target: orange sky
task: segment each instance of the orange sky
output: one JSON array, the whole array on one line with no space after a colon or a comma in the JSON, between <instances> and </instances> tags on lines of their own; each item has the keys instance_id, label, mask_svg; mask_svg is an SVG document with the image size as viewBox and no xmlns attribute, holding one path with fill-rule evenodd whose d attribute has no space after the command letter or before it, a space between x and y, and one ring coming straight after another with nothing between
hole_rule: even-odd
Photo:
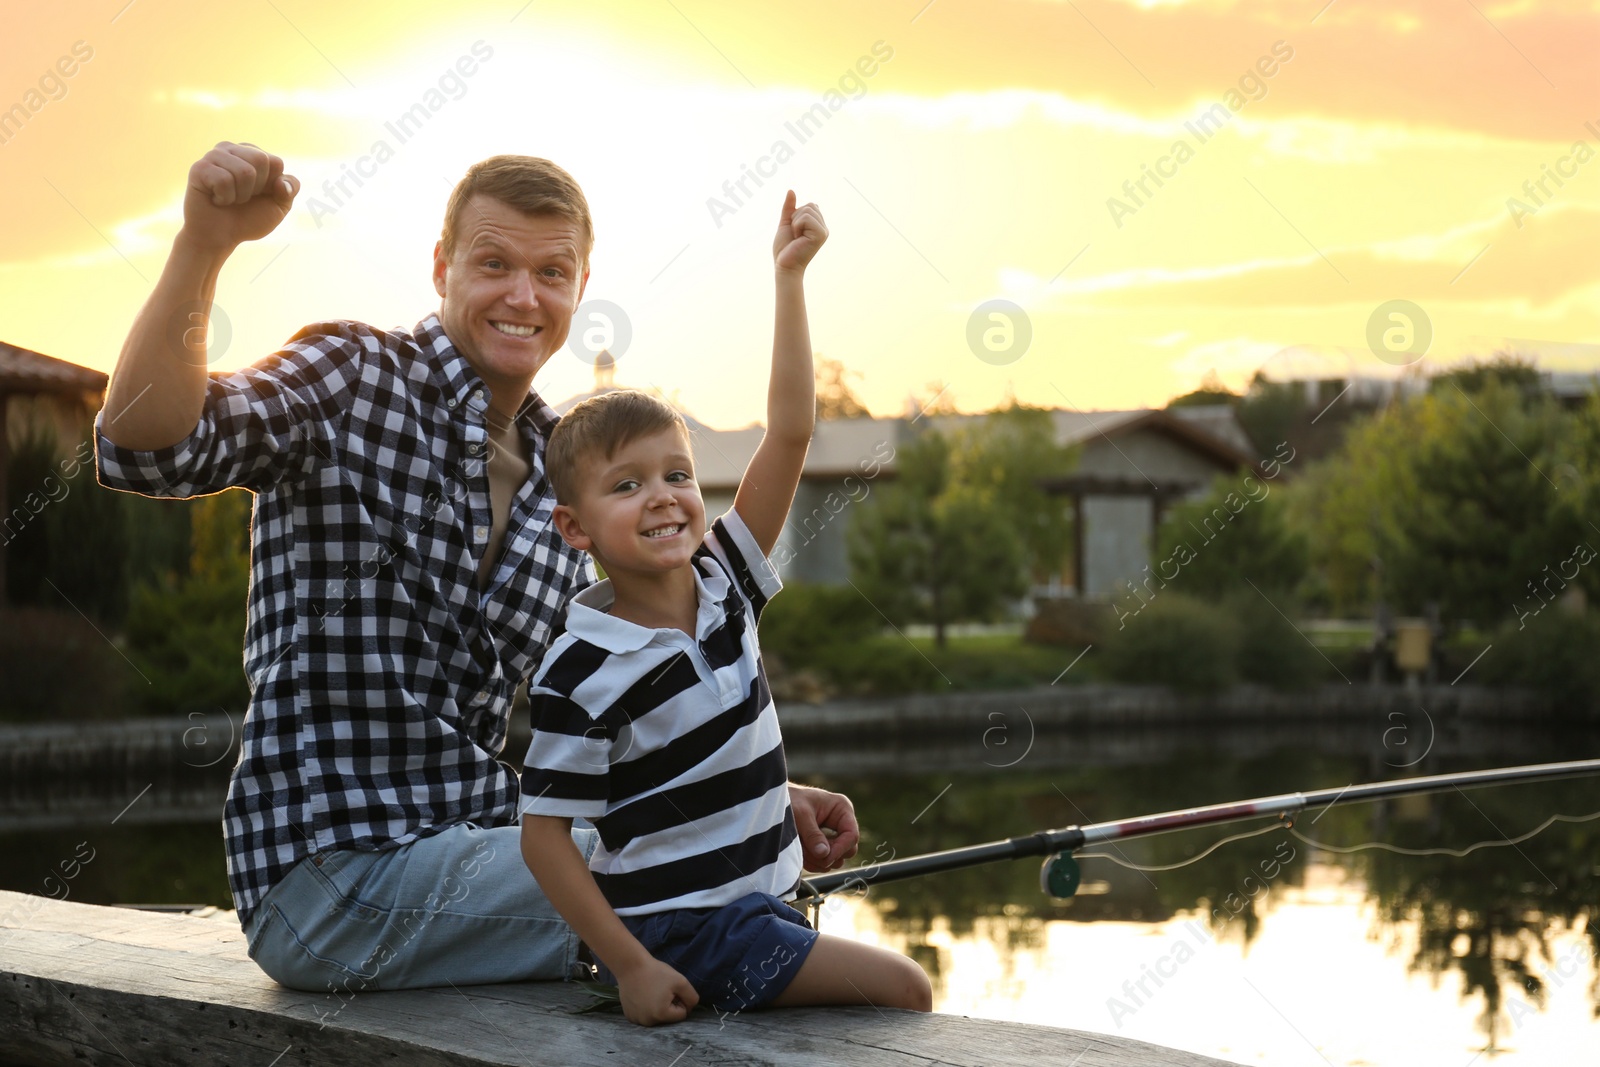
<instances>
[{"instance_id":1,"label":"orange sky","mask_svg":"<svg viewBox=\"0 0 1600 1067\"><path fill-rule=\"evenodd\" d=\"M634 329L618 381L663 388L712 425L740 425L761 417L771 327L770 234L786 186L821 204L833 232L808 281L814 347L861 373L858 389L877 413L899 413L909 394L947 385L962 409L986 408L1010 392L1032 403L1103 408L1161 403L1214 369L1234 385L1294 347L1370 373L1393 372L1366 349L1367 319L1381 302L1409 298L1431 318L1438 362L1512 343L1593 368L1600 283L1600 3L1456 3L1020 0L743 4L686 0L325 5L293 0L235 4L114 0L8 13L0 109L21 107L0 130L0 339L107 370L176 233L186 168L217 140L252 141L284 157L306 186L296 211L276 234L237 253L217 292L233 331L219 368L259 359L305 323L332 316L408 326L436 307L427 264L450 186L471 161L505 150L549 156L574 172L591 197L598 238L589 296L621 306ZM1032 345L1016 359L979 359L967 341L973 309L996 297L1019 304L1032 324ZM473 46L491 57L443 89L428 124L402 145L386 125L422 100ZM565 354L543 371L540 387L555 400L589 386L590 366ZM394 154L337 204L321 191L382 141ZM759 163L773 176L718 218L708 201ZM836 108L803 143L789 127L844 80ZM1136 201L1122 189L1147 167L1166 170ZM1190 132L1202 114L1220 103L1209 137ZM872 75L849 80L864 56ZM1521 190L1543 179L1538 203Z\"/></svg>"}]
</instances>

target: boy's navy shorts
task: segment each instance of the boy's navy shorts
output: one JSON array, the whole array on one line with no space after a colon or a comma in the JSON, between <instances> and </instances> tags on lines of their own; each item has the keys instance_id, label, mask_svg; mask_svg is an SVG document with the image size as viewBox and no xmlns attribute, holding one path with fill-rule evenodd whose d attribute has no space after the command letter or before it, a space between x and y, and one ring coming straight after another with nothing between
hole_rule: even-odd
<instances>
[{"instance_id":1,"label":"boy's navy shorts","mask_svg":"<svg viewBox=\"0 0 1600 1067\"><path fill-rule=\"evenodd\" d=\"M738 1011L763 1006L779 996L799 971L819 935L799 912L772 894L753 893L722 907L676 910L641 916L620 916L623 922L655 958L673 967L687 979L699 995L701 1004L723 1011ZM601 980L615 984L615 977L601 962L598 967Z\"/></svg>"}]
</instances>

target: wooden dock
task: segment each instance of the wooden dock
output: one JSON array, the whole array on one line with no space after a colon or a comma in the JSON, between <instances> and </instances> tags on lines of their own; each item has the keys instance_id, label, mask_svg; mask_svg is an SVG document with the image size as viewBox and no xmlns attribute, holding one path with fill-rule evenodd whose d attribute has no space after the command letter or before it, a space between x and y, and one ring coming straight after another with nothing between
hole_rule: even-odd
<instances>
[{"instance_id":1,"label":"wooden dock","mask_svg":"<svg viewBox=\"0 0 1600 1067\"><path fill-rule=\"evenodd\" d=\"M0 892L0 1064L291 1067L381 1063L450 1067L489 1065L588 1067L691 1067L714 1064L849 1065L853 1067L1060 1065L1064 1067L1229 1067L1223 1061L1107 1035L1055 1028L868 1008L793 1009L746 1013L720 1021L714 1012L697 1012L683 1024L646 1030L610 1013L571 1014L591 1000L582 988L568 983L530 983L333 996L291 991L274 984L248 959L243 935L230 914L208 918L134 911Z\"/></svg>"}]
</instances>

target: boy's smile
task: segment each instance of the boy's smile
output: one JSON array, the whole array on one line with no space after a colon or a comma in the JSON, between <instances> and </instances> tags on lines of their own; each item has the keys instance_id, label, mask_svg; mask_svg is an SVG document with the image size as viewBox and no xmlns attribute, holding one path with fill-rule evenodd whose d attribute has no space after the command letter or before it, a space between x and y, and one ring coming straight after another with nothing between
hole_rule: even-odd
<instances>
[{"instance_id":1,"label":"boy's smile","mask_svg":"<svg viewBox=\"0 0 1600 1067\"><path fill-rule=\"evenodd\" d=\"M676 427L668 427L623 445L609 458L597 453L579 464L579 484L571 504L556 508L557 527L571 545L592 552L610 578L661 574L687 566L705 538L705 508L694 474L692 454L684 433Z\"/></svg>"}]
</instances>

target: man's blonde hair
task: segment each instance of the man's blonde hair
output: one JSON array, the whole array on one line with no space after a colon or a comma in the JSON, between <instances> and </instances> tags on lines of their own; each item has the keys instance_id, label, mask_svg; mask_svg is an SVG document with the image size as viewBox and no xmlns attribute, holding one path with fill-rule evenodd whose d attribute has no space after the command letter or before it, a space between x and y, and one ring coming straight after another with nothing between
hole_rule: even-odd
<instances>
[{"instance_id":1,"label":"man's blonde hair","mask_svg":"<svg viewBox=\"0 0 1600 1067\"><path fill-rule=\"evenodd\" d=\"M547 474L559 504L570 504L577 494L582 462L599 455L608 460L621 448L638 439L671 427L677 427L688 440L688 427L681 414L659 397L636 390L617 390L583 400L562 416L551 436L546 451Z\"/></svg>"},{"instance_id":2,"label":"man's blonde hair","mask_svg":"<svg viewBox=\"0 0 1600 1067\"><path fill-rule=\"evenodd\" d=\"M442 250L446 259L453 258L458 236L463 227L463 215L471 198L476 195L491 197L527 215L555 216L572 222L579 227L581 268L587 270L594 243L593 224L588 204L580 186L567 171L547 159L518 155L498 155L473 164L454 188L449 199L441 235Z\"/></svg>"}]
</instances>

